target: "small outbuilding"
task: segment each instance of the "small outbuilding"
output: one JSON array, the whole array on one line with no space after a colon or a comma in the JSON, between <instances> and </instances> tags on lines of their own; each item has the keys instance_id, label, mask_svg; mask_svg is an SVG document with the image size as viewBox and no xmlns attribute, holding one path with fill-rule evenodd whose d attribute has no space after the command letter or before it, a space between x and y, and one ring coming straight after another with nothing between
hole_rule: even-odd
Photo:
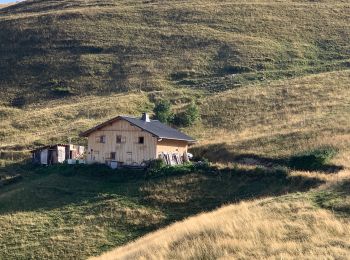
<instances>
[{"instance_id":1,"label":"small outbuilding","mask_svg":"<svg viewBox=\"0 0 350 260\"><path fill-rule=\"evenodd\" d=\"M70 160L74 160L83 159L85 152L85 147L83 146L68 144L55 144L41 147L34 150L32 150L32 162L35 163L45 165L50 165L60 163Z\"/></svg>"},{"instance_id":2,"label":"small outbuilding","mask_svg":"<svg viewBox=\"0 0 350 260\"><path fill-rule=\"evenodd\" d=\"M92 128L82 133L81 136L88 138L88 148L86 157L87 163L105 163L109 165L141 165L146 161L161 158L166 163L171 165L176 164L180 164L188 160L187 152L188 146L196 142L195 139L183 133L178 130L164 124L157 120L150 120L148 113L143 113L141 117L137 118L128 116L118 116Z\"/></svg>"}]
</instances>

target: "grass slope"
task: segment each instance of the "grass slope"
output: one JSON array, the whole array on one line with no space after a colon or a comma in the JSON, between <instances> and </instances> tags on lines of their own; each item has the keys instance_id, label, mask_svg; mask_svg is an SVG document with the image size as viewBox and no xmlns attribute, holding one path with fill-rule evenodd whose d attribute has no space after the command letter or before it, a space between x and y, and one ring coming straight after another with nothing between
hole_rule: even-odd
<instances>
[{"instance_id":1,"label":"grass slope","mask_svg":"<svg viewBox=\"0 0 350 260\"><path fill-rule=\"evenodd\" d=\"M225 208L176 224L117 250L117 254L126 258L140 257L205 258L221 257L254 258L274 257L281 258L319 257L344 258L349 254L349 184L350 150L349 41L349 3L345 1L261 1L171 1L79 1L29 0L0 10L0 86L4 93L0 98L0 179L19 173L24 177L20 182L0 188L0 258L82 259L125 244L159 228L199 213L244 200L254 200ZM118 114L138 115L143 111L151 111L156 99L169 98L177 111L194 98L200 107L202 122L183 130L201 140L192 150L195 155L207 157L218 164L219 169L206 172L194 172L148 180L134 174L128 177L100 167L75 167L32 168L20 161L28 156L28 149L42 144L71 141L82 143L86 141L76 138L79 132ZM318 171L292 170L287 174L275 174L289 166L286 162L296 153L323 145L333 145L341 151L328 166ZM326 183L322 189L301 193L322 184ZM133 248L141 243L148 247ZM115 251L107 257L116 258Z\"/></svg>"},{"instance_id":2,"label":"grass slope","mask_svg":"<svg viewBox=\"0 0 350 260\"><path fill-rule=\"evenodd\" d=\"M218 94L205 99L201 108L203 128L193 130L203 140L195 150L196 153L215 161L235 161L235 158L245 156L257 159L273 159L290 156L298 152L324 145L331 145L338 146L343 151L344 157L341 164L350 165L346 155L349 151L350 130L350 93L349 88L350 80L350 70L301 77L291 80L274 81L269 84L246 86Z\"/></svg>"},{"instance_id":3,"label":"grass slope","mask_svg":"<svg viewBox=\"0 0 350 260\"><path fill-rule=\"evenodd\" d=\"M171 90L172 89L163 92L155 91L148 93L135 91L121 94L111 94L107 96L102 96L69 97L59 100L54 100L46 102L42 101L22 108L17 108L10 106L0 105L0 149L4 151L11 150L22 150L31 147L49 143L61 142L66 143L70 137L73 142L79 142L85 145L85 139L83 140L78 138L79 133L118 115L129 115L140 116L143 111L152 112L155 101L161 98L167 98L171 99L175 106L182 106L187 103L193 98L198 98L202 96L200 93L185 89Z\"/></svg>"},{"instance_id":4,"label":"grass slope","mask_svg":"<svg viewBox=\"0 0 350 260\"><path fill-rule=\"evenodd\" d=\"M285 196L280 198L266 199L227 206L213 212L200 215L172 225L166 228L146 236L132 243L93 259L209 259L234 258L245 259L306 258L328 258L347 259L350 251L350 239L349 218L343 219L336 218L330 211L318 208L310 198L304 195L299 194ZM347 190L347 200L350 192ZM346 208L349 210L349 203Z\"/></svg>"},{"instance_id":5,"label":"grass slope","mask_svg":"<svg viewBox=\"0 0 350 260\"><path fill-rule=\"evenodd\" d=\"M249 85L214 95L207 95L184 89L146 92L138 92L122 94L115 94L104 97L93 96L85 97L72 97L54 101L38 103L21 109L7 106L0 106L0 133L1 147L5 149L15 146L24 147L42 143L62 141L66 143L68 137L76 138L79 132L118 114L129 114L137 116L143 111L151 111L155 101L160 98L170 98L176 107L181 106L193 98L197 99L201 112L202 122L192 128L186 129L187 133L200 137L202 146L224 143L229 146L236 142L234 149L247 152L256 152L261 147L260 154L271 155L282 155L281 146L285 152L294 152L303 148L307 149L323 143L342 144L341 139L346 139L349 135L349 123L350 105L349 86L350 70L336 72L331 72L297 78L292 80L283 80L255 85ZM215 132L221 132L225 139L221 139ZM331 140L325 136L333 136Z\"/></svg>"},{"instance_id":6,"label":"grass slope","mask_svg":"<svg viewBox=\"0 0 350 260\"><path fill-rule=\"evenodd\" d=\"M55 1L30 0L0 10L0 68L1 86L6 92L0 99L4 102L23 103L34 102L39 98L55 98L72 95L100 94L133 89L153 90L171 86L195 87L217 92L251 82L290 77L312 73L348 68L350 56L349 49L350 30L349 3L337 0L327 1L249 1L221 1L217 3L210 1L154 1L148 2L132 0L114 1Z\"/></svg>"},{"instance_id":7,"label":"grass slope","mask_svg":"<svg viewBox=\"0 0 350 260\"><path fill-rule=\"evenodd\" d=\"M149 101L147 96L141 93L129 94L117 94L99 98L93 97L78 98L59 101L53 101L46 103L38 103L25 109L21 109L4 106L0 106L0 113L1 123L0 138L2 147L14 147L12 146L24 147L30 145L51 142L68 142L68 137L73 138L73 143L79 134L83 129L87 129L103 121L116 116L118 114L141 114L142 111L150 110L152 106Z\"/></svg>"},{"instance_id":8,"label":"grass slope","mask_svg":"<svg viewBox=\"0 0 350 260\"><path fill-rule=\"evenodd\" d=\"M67 166L46 168L26 168L27 173L23 181L0 189L0 259L28 259L32 258L49 259L84 259L89 256L99 254L116 246L122 245L160 227L200 212L214 209L226 203L236 202L248 198L283 194L298 191L305 191L322 183L320 179L297 176L291 176L282 172L276 172L269 170L239 168L213 173L190 172L184 175L176 175L148 180L143 178L143 172L129 172L125 174L98 166Z\"/></svg>"}]
</instances>

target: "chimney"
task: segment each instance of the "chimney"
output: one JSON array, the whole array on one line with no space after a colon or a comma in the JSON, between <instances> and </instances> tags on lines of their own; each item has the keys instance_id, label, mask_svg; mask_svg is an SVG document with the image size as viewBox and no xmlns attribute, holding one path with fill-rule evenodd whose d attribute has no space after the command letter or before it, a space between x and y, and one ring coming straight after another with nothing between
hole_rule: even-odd
<instances>
[{"instance_id":1,"label":"chimney","mask_svg":"<svg viewBox=\"0 0 350 260\"><path fill-rule=\"evenodd\" d=\"M141 121L142 120L146 122L150 122L150 119L148 114L144 112L145 113L142 113Z\"/></svg>"}]
</instances>

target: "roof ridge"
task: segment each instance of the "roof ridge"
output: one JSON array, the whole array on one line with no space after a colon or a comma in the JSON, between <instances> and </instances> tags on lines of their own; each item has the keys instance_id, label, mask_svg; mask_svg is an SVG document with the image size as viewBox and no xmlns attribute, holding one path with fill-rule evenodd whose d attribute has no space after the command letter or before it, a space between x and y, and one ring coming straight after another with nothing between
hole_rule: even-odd
<instances>
[{"instance_id":1,"label":"roof ridge","mask_svg":"<svg viewBox=\"0 0 350 260\"><path fill-rule=\"evenodd\" d=\"M125 117L135 119L142 121L144 121L139 117L137 117L125 115L121 115L118 117ZM160 122L158 119L149 119L152 121L159 121Z\"/></svg>"}]
</instances>

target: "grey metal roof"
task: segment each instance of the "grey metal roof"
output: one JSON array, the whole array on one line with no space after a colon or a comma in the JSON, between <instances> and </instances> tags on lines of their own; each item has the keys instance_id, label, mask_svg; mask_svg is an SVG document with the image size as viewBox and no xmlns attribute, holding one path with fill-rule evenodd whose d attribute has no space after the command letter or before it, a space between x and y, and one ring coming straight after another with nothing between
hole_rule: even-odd
<instances>
[{"instance_id":1,"label":"grey metal roof","mask_svg":"<svg viewBox=\"0 0 350 260\"><path fill-rule=\"evenodd\" d=\"M56 144L53 144L39 147L32 150L29 152L33 152L46 149L51 149L57 146L69 146L69 144L65 144L60 143Z\"/></svg>"},{"instance_id":2,"label":"grey metal roof","mask_svg":"<svg viewBox=\"0 0 350 260\"><path fill-rule=\"evenodd\" d=\"M181 140L189 142L196 142L195 139L183 133L178 130L164 124L157 120L151 120L148 122L138 118L126 116L118 116L99 125L95 127L90 129L80 135L87 137L91 133L95 131L100 129L105 126L112 123L117 120L123 119L136 126L154 135L159 138L169 139L176 140Z\"/></svg>"}]
</instances>

